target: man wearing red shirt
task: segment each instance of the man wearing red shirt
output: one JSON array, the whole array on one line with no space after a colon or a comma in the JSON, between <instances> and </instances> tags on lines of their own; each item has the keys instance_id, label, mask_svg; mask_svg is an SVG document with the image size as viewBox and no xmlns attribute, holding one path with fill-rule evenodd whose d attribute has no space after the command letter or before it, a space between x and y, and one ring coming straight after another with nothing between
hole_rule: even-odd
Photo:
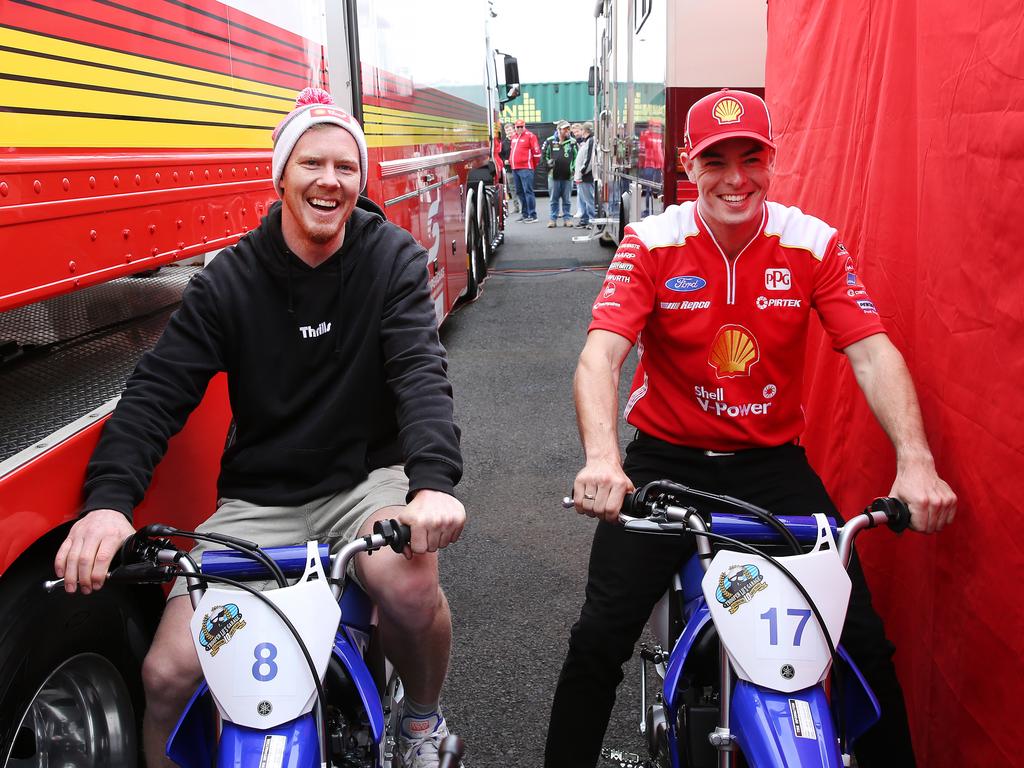
<instances>
[{"instance_id":1,"label":"man wearing red shirt","mask_svg":"<svg viewBox=\"0 0 1024 768\"><path fill-rule=\"evenodd\" d=\"M650 118L647 128L641 132L638 142L639 148L639 169L641 179L661 185L663 181L664 153L664 145L661 120L657 118ZM645 186L642 190L644 202L642 217L646 217L654 212L654 201L657 196L655 189Z\"/></svg>"},{"instance_id":2,"label":"man wearing red shirt","mask_svg":"<svg viewBox=\"0 0 1024 768\"><path fill-rule=\"evenodd\" d=\"M837 231L814 217L766 200L774 170L775 148L766 104L752 93L724 90L699 100L690 110L686 120L687 176L698 185L698 199L629 226L593 307L593 321L576 371L575 398L586 463L572 487L578 513L600 518L592 547L585 604L574 628L553 703L545 760L546 767L595 764L625 663L654 605L692 551L686 539L631 535L615 524L625 495L637 486L661 479L743 499L775 512L798 515L822 512L840 517L797 441L804 425L801 397L807 326L813 308L836 348L848 356L857 382L897 451L897 475L889 494L909 503L913 529L931 534L952 521L957 498L935 470L912 381L902 357L888 339L875 308ZM850 569L853 591L842 641L869 682L882 707L882 720L856 743L856 753L861 767L915 764L902 694L891 660L892 652L855 556ZM616 425L617 385L622 363L635 343L641 355L624 417L638 432L621 461Z\"/></svg>"},{"instance_id":3,"label":"man wearing red shirt","mask_svg":"<svg viewBox=\"0 0 1024 768\"><path fill-rule=\"evenodd\" d=\"M516 119L515 124L515 134L511 141L511 165L517 193L521 204L522 214L520 219L526 222L536 221L536 207L534 189L534 170L540 157L540 146L536 135L527 130L523 119Z\"/></svg>"}]
</instances>

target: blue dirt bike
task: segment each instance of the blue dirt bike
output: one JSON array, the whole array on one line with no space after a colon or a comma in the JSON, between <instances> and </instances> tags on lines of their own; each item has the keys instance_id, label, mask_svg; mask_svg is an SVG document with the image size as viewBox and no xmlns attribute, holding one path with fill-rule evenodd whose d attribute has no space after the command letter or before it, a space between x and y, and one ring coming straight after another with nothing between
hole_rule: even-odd
<instances>
[{"instance_id":1,"label":"blue dirt bike","mask_svg":"<svg viewBox=\"0 0 1024 768\"><path fill-rule=\"evenodd\" d=\"M909 511L898 499L878 499L864 512L838 528L834 519L820 514L804 517L776 515L737 499L707 493L664 480L646 485L627 498L620 521L627 530L656 535L694 536L697 552L675 576L671 587L652 613L651 625L660 645L640 648L641 734L647 738L648 756L605 748L601 755L622 768L727 768L741 763L758 768L839 768L850 763L850 745L879 718L879 704L858 670L839 643L852 586L846 571L855 537L862 529L885 524L898 533L909 526ZM652 665L662 684L652 703L647 702L647 675ZM715 511L700 515L690 503Z\"/></svg>"},{"instance_id":2,"label":"blue dirt bike","mask_svg":"<svg viewBox=\"0 0 1024 768\"><path fill-rule=\"evenodd\" d=\"M163 583L180 575L186 578L194 611L190 629L204 677L168 741L167 755L183 768L389 768L396 764L397 723L403 694L401 681L374 640L374 606L357 583L344 578L353 556L389 546L400 553L409 541L409 529L392 520L377 522L372 535L356 539L332 556L327 545L318 543L263 549L251 542L214 534L204 536L230 549L206 551L200 566L166 537L205 538L200 534L159 525L146 526L125 542L109 581L127 583ZM440 766L460 766L462 743L452 735L441 743ZM244 582L271 578L278 588L261 592ZM62 579L46 583L47 590L60 587Z\"/></svg>"}]
</instances>

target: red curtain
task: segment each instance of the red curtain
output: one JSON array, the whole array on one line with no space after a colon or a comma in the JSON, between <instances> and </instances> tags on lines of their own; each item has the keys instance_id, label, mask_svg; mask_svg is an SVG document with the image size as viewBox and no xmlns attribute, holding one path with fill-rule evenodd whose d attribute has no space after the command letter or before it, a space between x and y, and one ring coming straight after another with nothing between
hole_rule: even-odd
<instances>
[{"instance_id":1,"label":"red curtain","mask_svg":"<svg viewBox=\"0 0 1024 768\"><path fill-rule=\"evenodd\" d=\"M937 469L959 495L959 513L953 526L934 536L869 531L858 543L878 607L897 646L896 663L905 688L919 764L932 767L1024 765L1024 723L1019 702L1024 692L1024 371L1024 45L1024 4L1019 0L842 0L772 0L769 5L766 93L779 141L778 172L770 198L796 206L839 227L894 342L903 353L914 376ZM857 389L844 357L832 352L820 333L812 334L806 391L808 451L840 507L849 515L889 489L895 473L894 452Z\"/></svg>"}]
</instances>

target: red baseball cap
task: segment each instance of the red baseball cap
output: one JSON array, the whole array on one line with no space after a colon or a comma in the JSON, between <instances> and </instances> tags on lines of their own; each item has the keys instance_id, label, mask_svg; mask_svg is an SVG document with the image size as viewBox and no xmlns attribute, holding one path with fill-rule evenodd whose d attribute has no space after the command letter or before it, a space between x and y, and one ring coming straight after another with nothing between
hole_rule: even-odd
<instances>
[{"instance_id":1,"label":"red baseball cap","mask_svg":"<svg viewBox=\"0 0 1024 768\"><path fill-rule=\"evenodd\" d=\"M525 123L526 124L524 119L521 118L516 120L515 121L514 125L517 126L525 126Z\"/></svg>"},{"instance_id":2,"label":"red baseball cap","mask_svg":"<svg viewBox=\"0 0 1024 768\"><path fill-rule=\"evenodd\" d=\"M702 98L692 105L688 111L685 126L684 143L687 156L692 158L713 144L726 139L736 137L752 138L771 148L775 148L770 115L764 101L757 95L744 91L725 88Z\"/></svg>"}]
</instances>

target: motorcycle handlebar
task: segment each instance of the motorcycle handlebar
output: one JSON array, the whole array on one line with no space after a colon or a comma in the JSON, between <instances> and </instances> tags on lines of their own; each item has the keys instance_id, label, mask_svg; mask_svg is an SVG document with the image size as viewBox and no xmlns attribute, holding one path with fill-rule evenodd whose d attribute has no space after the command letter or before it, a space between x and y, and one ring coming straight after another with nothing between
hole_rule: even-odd
<instances>
[{"instance_id":1,"label":"motorcycle handlebar","mask_svg":"<svg viewBox=\"0 0 1024 768\"><path fill-rule=\"evenodd\" d=\"M650 517L669 503L684 507L683 496L695 497L733 508L735 512L722 514L748 514L753 505L728 496L712 494L672 483L666 482L654 482L637 489L624 498L620 513L623 518L641 519ZM878 497L863 511L871 520L868 527L872 527L877 523L871 513L884 512L886 525L895 533L900 534L910 526L910 512L908 506L900 499L893 497ZM572 509L575 505L574 499L571 495L563 497L561 504L565 509Z\"/></svg>"}]
</instances>

